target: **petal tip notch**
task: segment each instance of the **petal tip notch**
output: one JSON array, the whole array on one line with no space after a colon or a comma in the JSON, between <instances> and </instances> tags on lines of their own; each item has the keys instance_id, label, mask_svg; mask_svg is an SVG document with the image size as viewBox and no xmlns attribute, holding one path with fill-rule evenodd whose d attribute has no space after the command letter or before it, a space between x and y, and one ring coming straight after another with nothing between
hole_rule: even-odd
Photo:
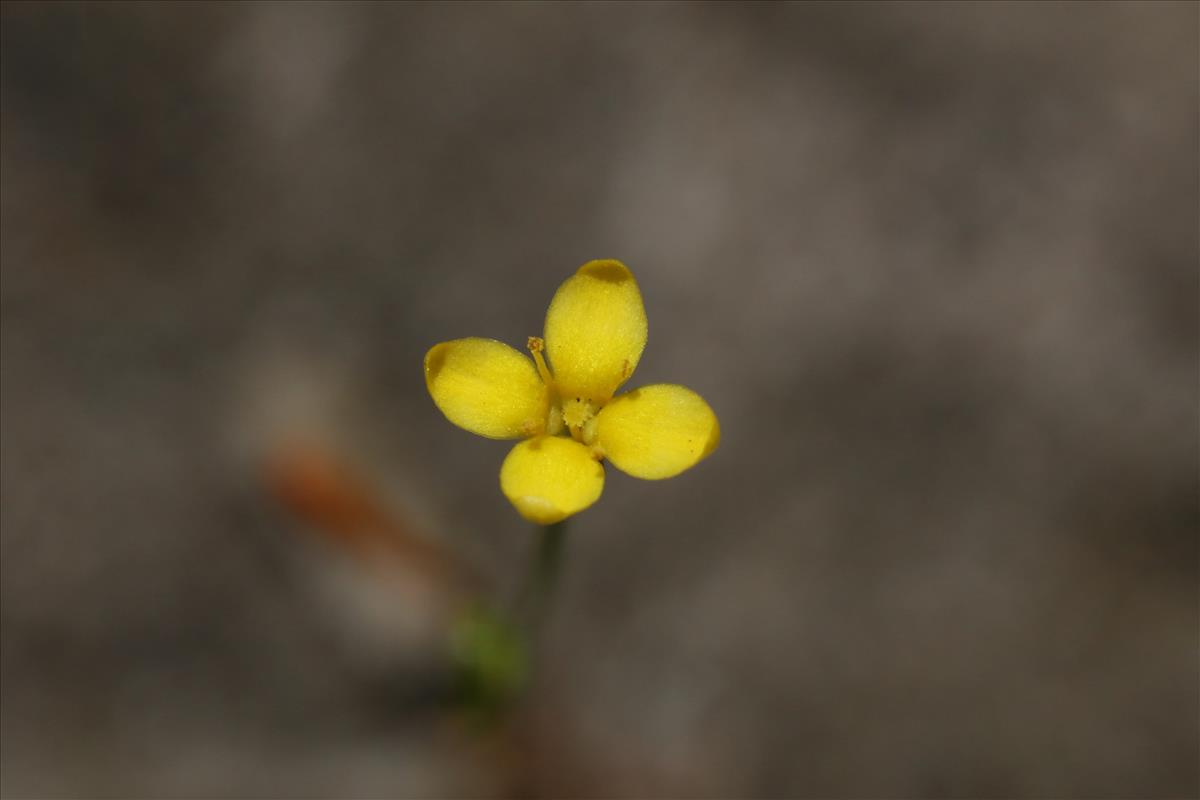
<instances>
[{"instance_id":1,"label":"petal tip notch","mask_svg":"<svg viewBox=\"0 0 1200 800\"><path fill-rule=\"evenodd\" d=\"M445 358L446 350L449 344L448 342L442 342L435 345L428 350L424 358L423 366L427 387L431 386L445 364Z\"/></svg>"},{"instance_id":2,"label":"petal tip notch","mask_svg":"<svg viewBox=\"0 0 1200 800\"><path fill-rule=\"evenodd\" d=\"M577 270L577 275L586 275L606 282L617 283L634 280L632 273L626 265L619 261L612 259L600 259L588 262Z\"/></svg>"}]
</instances>

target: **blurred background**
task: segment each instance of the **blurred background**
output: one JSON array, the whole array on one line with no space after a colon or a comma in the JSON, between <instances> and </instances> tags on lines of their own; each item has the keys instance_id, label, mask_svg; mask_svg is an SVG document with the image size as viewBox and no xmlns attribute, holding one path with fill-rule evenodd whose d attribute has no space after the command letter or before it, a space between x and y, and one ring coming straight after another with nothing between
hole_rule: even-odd
<instances>
[{"instance_id":1,"label":"blurred background","mask_svg":"<svg viewBox=\"0 0 1200 800\"><path fill-rule=\"evenodd\" d=\"M1198 7L1194 4L4 4L2 15L2 338L0 787L5 796L680 797L1197 797L1198 778L1198 476ZM572 522L558 599L539 640L529 692L498 725L472 724L453 703L450 633L472 597L512 597L535 539L498 490L497 469L508 448L453 428L429 401L419 365L430 344L470 334L520 344L538 332L556 285L591 258L620 258L636 272L647 305L651 339L631 386L668 381L696 388L721 415L723 445L706 463L670 482L642 483L610 469L603 500Z\"/></svg>"}]
</instances>

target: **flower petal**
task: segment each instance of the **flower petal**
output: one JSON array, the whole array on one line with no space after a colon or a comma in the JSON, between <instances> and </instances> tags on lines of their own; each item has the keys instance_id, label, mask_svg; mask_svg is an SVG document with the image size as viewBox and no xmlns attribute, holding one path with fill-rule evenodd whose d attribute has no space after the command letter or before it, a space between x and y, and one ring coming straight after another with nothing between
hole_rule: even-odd
<instances>
[{"instance_id":1,"label":"flower petal","mask_svg":"<svg viewBox=\"0 0 1200 800\"><path fill-rule=\"evenodd\" d=\"M640 358L647 339L647 321L639 288L629 269L614 259L588 262L559 287L548 309L545 325L546 348L559 392L564 398L576 396L603 404L630 377Z\"/></svg>"},{"instance_id":2,"label":"flower petal","mask_svg":"<svg viewBox=\"0 0 1200 800\"><path fill-rule=\"evenodd\" d=\"M552 436L541 436L516 444L503 463L499 474L502 491L523 517L530 521L545 525L557 522L592 505L600 497L604 483L604 469L587 447L569 438Z\"/></svg>"},{"instance_id":3,"label":"flower petal","mask_svg":"<svg viewBox=\"0 0 1200 800\"><path fill-rule=\"evenodd\" d=\"M465 338L437 344L425 355L424 367L427 387L436 405L451 422L471 432L493 439L514 438L542 433L549 409L547 391L530 359L505 343L483 338Z\"/></svg>"},{"instance_id":4,"label":"flower petal","mask_svg":"<svg viewBox=\"0 0 1200 800\"><path fill-rule=\"evenodd\" d=\"M671 477L694 465L716 449L720 439L720 428L716 415L700 395L681 385L658 384L643 387L615 398L601 410L597 418L597 440L605 455L616 467L635 477L652 480Z\"/></svg>"}]
</instances>

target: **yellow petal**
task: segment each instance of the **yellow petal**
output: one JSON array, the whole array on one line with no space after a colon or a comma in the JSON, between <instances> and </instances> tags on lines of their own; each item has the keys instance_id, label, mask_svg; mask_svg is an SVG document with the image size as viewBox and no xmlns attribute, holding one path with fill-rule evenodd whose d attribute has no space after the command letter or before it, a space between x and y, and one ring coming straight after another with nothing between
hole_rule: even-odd
<instances>
[{"instance_id":1,"label":"yellow petal","mask_svg":"<svg viewBox=\"0 0 1200 800\"><path fill-rule=\"evenodd\" d=\"M671 477L694 465L716 449L720 439L720 428L716 415L700 395L680 385L658 384L644 387L617 397L601 410L597 418L597 440L605 455L616 467L635 477L646 479L658 479Z\"/></svg>"},{"instance_id":2,"label":"yellow petal","mask_svg":"<svg viewBox=\"0 0 1200 800\"><path fill-rule=\"evenodd\" d=\"M600 497L604 483L604 468L593 457L589 448L569 438L552 436L542 436L516 444L501 466L500 481L502 490L523 517L535 523L546 525L557 522L590 506Z\"/></svg>"},{"instance_id":3,"label":"yellow petal","mask_svg":"<svg viewBox=\"0 0 1200 800\"><path fill-rule=\"evenodd\" d=\"M645 346L647 335L647 321L639 288L630 271L618 261L602 260L587 263L559 287L548 309L545 325L546 349L560 394L565 398L578 397L600 403L606 402L620 385L632 375Z\"/></svg>"},{"instance_id":4,"label":"yellow petal","mask_svg":"<svg viewBox=\"0 0 1200 800\"><path fill-rule=\"evenodd\" d=\"M436 405L451 422L471 432L493 439L514 438L542 433L547 416L548 400L546 389L530 359L510 346L494 340L481 338L464 338L434 345L425 356L424 367L427 387Z\"/></svg>"}]
</instances>

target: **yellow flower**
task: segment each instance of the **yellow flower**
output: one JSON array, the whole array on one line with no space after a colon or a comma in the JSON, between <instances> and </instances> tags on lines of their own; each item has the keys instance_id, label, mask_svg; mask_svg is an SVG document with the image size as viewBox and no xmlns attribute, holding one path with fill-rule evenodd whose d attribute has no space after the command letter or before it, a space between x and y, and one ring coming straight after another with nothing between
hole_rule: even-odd
<instances>
[{"instance_id":1,"label":"yellow flower","mask_svg":"<svg viewBox=\"0 0 1200 800\"><path fill-rule=\"evenodd\" d=\"M651 480L672 477L699 462L717 447L721 433L715 413L698 394L680 385L654 384L614 397L636 368L647 339L647 322L640 291L630 270L617 260L598 260L587 263L558 288L546 315L544 338L530 337L527 344L534 361L504 343L485 338L467 338L440 343L429 350L424 360L425 383L436 405L451 422L471 432L493 439L525 438L509 452L500 470L501 489L522 516L538 524L553 524L592 505L600 497L604 482L603 459L632 476Z\"/></svg>"}]
</instances>

